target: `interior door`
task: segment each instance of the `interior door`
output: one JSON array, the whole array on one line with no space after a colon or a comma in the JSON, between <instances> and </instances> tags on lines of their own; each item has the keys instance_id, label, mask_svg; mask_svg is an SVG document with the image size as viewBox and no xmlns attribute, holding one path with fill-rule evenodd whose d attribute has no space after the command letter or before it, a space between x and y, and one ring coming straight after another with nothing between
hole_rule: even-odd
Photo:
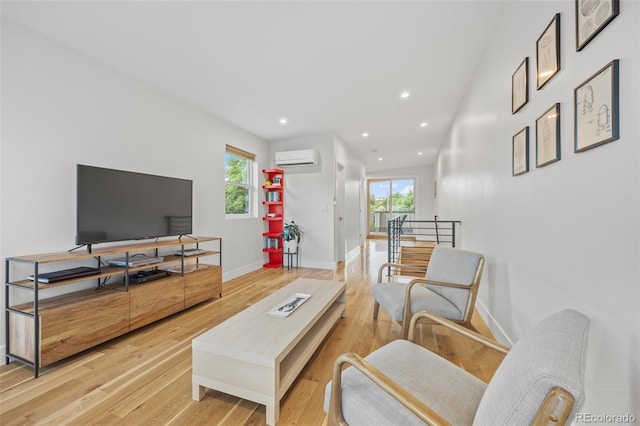
<instances>
[{"instance_id":1,"label":"interior door","mask_svg":"<svg viewBox=\"0 0 640 426\"><path fill-rule=\"evenodd\" d=\"M345 225L345 185L344 166L338 162L336 165L336 172L335 209L334 213L335 223L335 244L336 262L344 262L346 254L345 253L346 240Z\"/></svg>"}]
</instances>

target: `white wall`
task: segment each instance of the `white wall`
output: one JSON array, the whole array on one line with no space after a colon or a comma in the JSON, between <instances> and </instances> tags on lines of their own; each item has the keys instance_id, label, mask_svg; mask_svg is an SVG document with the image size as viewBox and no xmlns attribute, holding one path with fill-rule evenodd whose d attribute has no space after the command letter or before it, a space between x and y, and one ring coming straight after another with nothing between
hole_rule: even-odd
<instances>
[{"instance_id":1,"label":"white wall","mask_svg":"<svg viewBox=\"0 0 640 426\"><path fill-rule=\"evenodd\" d=\"M331 134L317 134L297 137L274 142L270 145L272 158L279 151L314 149L319 152L320 160L318 166L310 166L290 168L285 168L285 221L293 220L300 225L304 233L301 244L300 263L302 267L329 269L334 269L337 263L334 229L335 219L337 215L334 209L334 201L336 194L336 161L345 166L346 226L346 252L351 251L359 245L360 225L359 211L353 204L352 198L355 194L354 181L363 176L363 167L360 161L351 154L341 141Z\"/></svg>"},{"instance_id":2,"label":"white wall","mask_svg":"<svg viewBox=\"0 0 640 426\"><path fill-rule=\"evenodd\" d=\"M73 249L75 232L75 176L77 163L192 179L194 183L194 234L223 237L223 271L225 279L262 266L262 220L258 218L241 220L224 220L224 163L225 143L256 153L258 163L267 164L269 148L267 143L235 127L120 75L19 25L2 19L2 51L1 210L0 258Z\"/></svg>"},{"instance_id":3,"label":"white wall","mask_svg":"<svg viewBox=\"0 0 640 426\"><path fill-rule=\"evenodd\" d=\"M566 307L577 309L590 317L592 321L586 373L587 400L582 413L632 414L640 419L640 323L638 304L640 297L640 228L639 130L640 104L640 2L621 0L621 14L581 52L575 52L574 1L522 2L505 3L503 15L453 125L450 138L442 149L437 166L438 191L437 212L441 217L454 217L463 220L463 247L484 253L488 261L480 292L480 303L495 332L504 340L514 341L543 317ZM583 153L573 153L573 89L616 57L620 60L620 139ZM557 11L561 14L561 70L540 92L535 89L535 42ZM535 119L556 102L561 102L561 161L542 168L535 168ZM517 177L511 177L511 137L525 126L530 126L531 172ZM530 101L519 113L511 115L511 75L526 56L530 58Z\"/></svg>"},{"instance_id":4,"label":"white wall","mask_svg":"<svg viewBox=\"0 0 640 426\"><path fill-rule=\"evenodd\" d=\"M272 159L276 152L282 151L306 149L316 149L319 153L319 166L288 168L284 169L285 197L285 222L293 220L299 224L304 233L300 248L300 265L304 267L328 269L333 269L336 263L334 252L334 216L333 205L335 182L335 165L333 139L331 134L319 134L272 142L271 149Z\"/></svg>"}]
</instances>

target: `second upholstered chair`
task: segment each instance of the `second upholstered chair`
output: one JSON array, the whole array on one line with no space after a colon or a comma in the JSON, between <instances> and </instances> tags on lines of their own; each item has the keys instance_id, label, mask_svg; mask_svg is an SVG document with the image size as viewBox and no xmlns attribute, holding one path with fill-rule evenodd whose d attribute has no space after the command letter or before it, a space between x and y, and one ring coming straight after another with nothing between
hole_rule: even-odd
<instances>
[{"instance_id":1,"label":"second upholstered chair","mask_svg":"<svg viewBox=\"0 0 640 426\"><path fill-rule=\"evenodd\" d=\"M380 266L378 273L378 279L372 290L372 294L375 300L374 311L374 319L377 319L380 306L395 320L402 323L402 339L407 337L409 322L413 314L423 311L431 312L472 329L471 320L474 309L476 297L484 265L484 255L456 248L437 245L433 252L424 278L407 277L402 275L402 270L410 270L411 266L394 263L386 263ZM386 281L382 278L386 268L390 273Z\"/></svg>"},{"instance_id":2,"label":"second upholstered chair","mask_svg":"<svg viewBox=\"0 0 640 426\"><path fill-rule=\"evenodd\" d=\"M585 401L585 369L590 319L576 310L565 309L546 318L521 337L511 349L436 315L423 312L415 315L411 321L409 340L397 339L383 346L364 358L354 353L340 355L334 366L333 380L325 387L325 409L328 413L327 425L450 425L498 426L525 425L542 426L571 424ZM479 342L485 349L506 355L487 384L461 367L415 343L415 325L421 316L445 328L451 333L461 334L469 344Z\"/></svg>"}]
</instances>

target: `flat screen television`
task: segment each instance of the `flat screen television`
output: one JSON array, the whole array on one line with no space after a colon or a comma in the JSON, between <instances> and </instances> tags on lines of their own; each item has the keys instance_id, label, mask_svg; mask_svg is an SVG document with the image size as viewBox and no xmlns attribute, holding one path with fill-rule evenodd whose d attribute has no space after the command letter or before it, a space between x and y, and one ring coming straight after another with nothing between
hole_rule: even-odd
<instances>
[{"instance_id":1,"label":"flat screen television","mask_svg":"<svg viewBox=\"0 0 640 426\"><path fill-rule=\"evenodd\" d=\"M192 234L192 180L161 176L83 165L77 165L77 216L76 243L81 245Z\"/></svg>"}]
</instances>

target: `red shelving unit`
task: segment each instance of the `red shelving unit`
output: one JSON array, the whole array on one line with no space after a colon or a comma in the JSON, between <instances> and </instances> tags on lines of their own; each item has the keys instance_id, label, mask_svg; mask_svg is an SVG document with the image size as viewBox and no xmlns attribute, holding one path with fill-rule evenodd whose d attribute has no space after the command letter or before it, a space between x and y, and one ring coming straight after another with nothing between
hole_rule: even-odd
<instances>
[{"instance_id":1,"label":"red shelving unit","mask_svg":"<svg viewBox=\"0 0 640 426\"><path fill-rule=\"evenodd\" d=\"M267 231L263 233L264 243L263 251L268 258L267 262L262 266L266 268L279 268L282 266L283 256L282 248L283 244L283 240L281 235L284 223L284 182L283 178L284 172L280 169L264 169L265 183L262 187L265 193L265 199L262 203L265 207L265 216L263 216L263 221L266 225Z\"/></svg>"}]
</instances>

